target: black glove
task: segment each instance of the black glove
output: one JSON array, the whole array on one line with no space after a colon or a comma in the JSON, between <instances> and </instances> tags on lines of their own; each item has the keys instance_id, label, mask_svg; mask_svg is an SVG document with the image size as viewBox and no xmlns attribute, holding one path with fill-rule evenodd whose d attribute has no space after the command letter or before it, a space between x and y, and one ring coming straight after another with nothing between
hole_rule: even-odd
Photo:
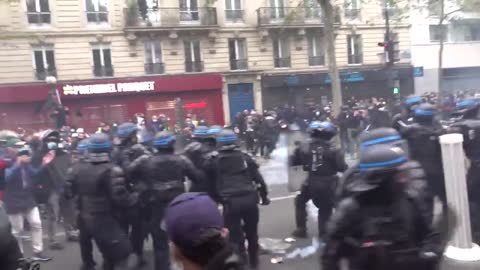
<instances>
[{"instance_id":1,"label":"black glove","mask_svg":"<svg viewBox=\"0 0 480 270\"><path fill-rule=\"evenodd\" d=\"M269 205L271 202L271 200L267 197L263 197L261 203L261 205Z\"/></svg>"}]
</instances>

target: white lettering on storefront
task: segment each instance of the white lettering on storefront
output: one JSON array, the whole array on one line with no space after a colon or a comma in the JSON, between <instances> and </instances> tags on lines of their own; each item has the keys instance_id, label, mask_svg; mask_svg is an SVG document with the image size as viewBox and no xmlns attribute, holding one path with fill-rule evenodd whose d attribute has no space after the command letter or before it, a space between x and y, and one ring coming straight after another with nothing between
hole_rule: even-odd
<instances>
[{"instance_id":1,"label":"white lettering on storefront","mask_svg":"<svg viewBox=\"0 0 480 270\"><path fill-rule=\"evenodd\" d=\"M143 82L139 82L115 83L102 84L84 85L68 85L63 86L62 90L64 95L81 95L104 94L112 93L129 92L137 92L154 91L154 81L147 81Z\"/></svg>"}]
</instances>

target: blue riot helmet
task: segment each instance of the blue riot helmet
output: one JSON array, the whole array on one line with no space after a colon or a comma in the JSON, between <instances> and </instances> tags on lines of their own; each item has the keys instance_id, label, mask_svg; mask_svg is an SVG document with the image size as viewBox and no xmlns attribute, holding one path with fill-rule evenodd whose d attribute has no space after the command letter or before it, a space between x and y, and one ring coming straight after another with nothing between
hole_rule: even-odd
<instances>
[{"instance_id":1,"label":"blue riot helmet","mask_svg":"<svg viewBox=\"0 0 480 270\"><path fill-rule=\"evenodd\" d=\"M75 148L73 151L73 157L78 160L86 157L88 153L88 149L89 139L87 138L82 140L77 144L76 150Z\"/></svg>"},{"instance_id":2,"label":"blue riot helmet","mask_svg":"<svg viewBox=\"0 0 480 270\"><path fill-rule=\"evenodd\" d=\"M152 133L146 129L142 129L139 134L140 140L139 142L144 145L147 146L151 145L152 141L153 141L154 137Z\"/></svg>"},{"instance_id":3,"label":"blue riot helmet","mask_svg":"<svg viewBox=\"0 0 480 270\"><path fill-rule=\"evenodd\" d=\"M416 96L410 96L406 98L405 98L403 102L402 103L407 111L406 112L406 113L411 114L415 108L417 106L424 102L424 100L422 97Z\"/></svg>"},{"instance_id":4,"label":"blue riot helmet","mask_svg":"<svg viewBox=\"0 0 480 270\"><path fill-rule=\"evenodd\" d=\"M414 118L415 122L422 124L432 124L436 114L436 109L434 105L428 103L424 103L417 106L414 111Z\"/></svg>"},{"instance_id":5,"label":"blue riot helmet","mask_svg":"<svg viewBox=\"0 0 480 270\"><path fill-rule=\"evenodd\" d=\"M204 139L208 137L208 132L209 128L207 126L203 126L199 125L193 130L192 135L192 139L195 141L199 142L203 142Z\"/></svg>"},{"instance_id":6,"label":"blue riot helmet","mask_svg":"<svg viewBox=\"0 0 480 270\"><path fill-rule=\"evenodd\" d=\"M234 131L230 129L224 129L217 133L216 138L216 142L218 147L228 146L232 145L236 145L238 137Z\"/></svg>"},{"instance_id":7,"label":"blue riot helmet","mask_svg":"<svg viewBox=\"0 0 480 270\"><path fill-rule=\"evenodd\" d=\"M453 115L458 117L460 116L464 119L477 119L480 106L480 103L478 99L468 99L457 103Z\"/></svg>"},{"instance_id":8,"label":"blue riot helmet","mask_svg":"<svg viewBox=\"0 0 480 270\"><path fill-rule=\"evenodd\" d=\"M395 180L396 174L402 169L404 164L408 162L408 156L401 148L392 146L387 144L380 144L362 149L360 153L360 158L358 168L363 174L364 176L348 184L347 189L352 192L362 192L374 189L391 180Z\"/></svg>"},{"instance_id":9,"label":"blue riot helmet","mask_svg":"<svg viewBox=\"0 0 480 270\"><path fill-rule=\"evenodd\" d=\"M331 123L327 121L322 122L318 121L314 121L309 124L308 129L307 129L312 139L313 138L317 138L327 140L331 140L338 132L338 130L336 126Z\"/></svg>"},{"instance_id":10,"label":"blue riot helmet","mask_svg":"<svg viewBox=\"0 0 480 270\"><path fill-rule=\"evenodd\" d=\"M88 154L88 158L89 162L95 163L100 162L106 162L110 160L110 153L112 149L113 145L108 135L103 133L97 133L89 137L87 146Z\"/></svg>"},{"instance_id":11,"label":"blue riot helmet","mask_svg":"<svg viewBox=\"0 0 480 270\"><path fill-rule=\"evenodd\" d=\"M133 123L129 122L125 122L118 126L116 134L119 139L121 140L122 144L124 144L128 142L136 143L137 139L136 135L138 130L138 126Z\"/></svg>"},{"instance_id":12,"label":"blue riot helmet","mask_svg":"<svg viewBox=\"0 0 480 270\"><path fill-rule=\"evenodd\" d=\"M152 143L155 148L160 151L163 150L169 150L173 151L174 150L174 146L176 142L176 135L173 133L169 131L161 131L156 134Z\"/></svg>"},{"instance_id":13,"label":"blue riot helmet","mask_svg":"<svg viewBox=\"0 0 480 270\"><path fill-rule=\"evenodd\" d=\"M362 149L376 145L383 144L400 147L408 154L408 143L403 139L398 131L392 128L383 127L361 133L358 138L359 144L360 149Z\"/></svg>"},{"instance_id":14,"label":"blue riot helmet","mask_svg":"<svg viewBox=\"0 0 480 270\"><path fill-rule=\"evenodd\" d=\"M214 150L213 149L217 146L217 135L224 129L220 126L218 125L214 125L209 127L206 137L203 140L203 144L210 149Z\"/></svg>"}]
</instances>

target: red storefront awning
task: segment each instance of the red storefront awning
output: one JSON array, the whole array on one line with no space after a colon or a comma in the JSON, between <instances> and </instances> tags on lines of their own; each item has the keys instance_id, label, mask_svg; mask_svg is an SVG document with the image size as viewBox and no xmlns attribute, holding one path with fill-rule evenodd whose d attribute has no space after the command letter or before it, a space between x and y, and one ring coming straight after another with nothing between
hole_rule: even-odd
<instances>
[{"instance_id":1,"label":"red storefront awning","mask_svg":"<svg viewBox=\"0 0 480 270\"><path fill-rule=\"evenodd\" d=\"M116 78L74 81L59 81L56 87L62 99L74 99L76 98L133 95L159 93L192 91L205 90L218 90L222 89L222 76L219 74L200 74L196 75L153 76L121 78ZM49 87L46 83L40 82L39 83L23 84L0 85L0 103L20 103L40 101L46 100L48 93Z\"/></svg>"}]
</instances>

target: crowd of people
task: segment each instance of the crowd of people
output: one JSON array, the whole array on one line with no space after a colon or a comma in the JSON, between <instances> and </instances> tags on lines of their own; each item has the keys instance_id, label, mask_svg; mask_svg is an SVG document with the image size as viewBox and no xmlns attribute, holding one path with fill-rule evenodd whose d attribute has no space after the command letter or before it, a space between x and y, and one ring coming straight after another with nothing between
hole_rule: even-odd
<instances>
[{"instance_id":1,"label":"crowd of people","mask_svg":"<svg viewBox=\"0 0 480 270\"><path fill-rule=\"evenodd\" d=\"M94 242L103 257L102 269L135 269L145 265L144 244L149 235L153 241L155 270L170 270L173 259L187 270L208 269L259 269L258 225L260 217L258 205L270 205L267 187L254 157L258 153L268 159L274 148L281 130L295 125L301 129L303 124L310 138L296 147L289 165L302 167L307 176L294 202L296 227L293 236L304 237L308 236L306 203L311 199L318 209L318 237L326 243L321 254L321 270L337 270L342 258L348 258L352 269L437 269L454 224L447 204L439 136L453 132L464 134L464 150L471 164L467 175L474 239L480 239L480 201L474 194L480 193L480 149L478 145L480 126L480 101L474 97L463 97L448 114L453 118L448 126L441 124L434 95L408 97L395 105L373 97L370 102L350 100L334 118L329 107L312 109L307 118L288 106L259 114L254 111L245 111L238 114L231 128L214 125L210 126L204 121L194 123L188 115L182 129L170 130L166 117L154 117L148 122L139 114L135 121L112 125L103 123L96 133L88 134L82 129L47 130L40 133L19 135L9 131L0 131L0 180L3 204L0 213L0 264L4 270L17 269L19 259L23 258L23 240L28 224L34 260L47 261L52 259L44 250L42 215L47 217L47 246L51 249L63 249L63 241L78 241L83 270L97 269L93 254ZM442 217L434 220L434 197L439 199L443 206ZM356 163L348 167L343 149L358 156ZM65 232L66 240L58 238L56 232L60 220ZM176 149L178 136L187 137L180 149ZM342 143L338 148L333 140L338 134ZM240 145L240 140L244 141L247 154Z\"/></svg>"}]
</instances>

